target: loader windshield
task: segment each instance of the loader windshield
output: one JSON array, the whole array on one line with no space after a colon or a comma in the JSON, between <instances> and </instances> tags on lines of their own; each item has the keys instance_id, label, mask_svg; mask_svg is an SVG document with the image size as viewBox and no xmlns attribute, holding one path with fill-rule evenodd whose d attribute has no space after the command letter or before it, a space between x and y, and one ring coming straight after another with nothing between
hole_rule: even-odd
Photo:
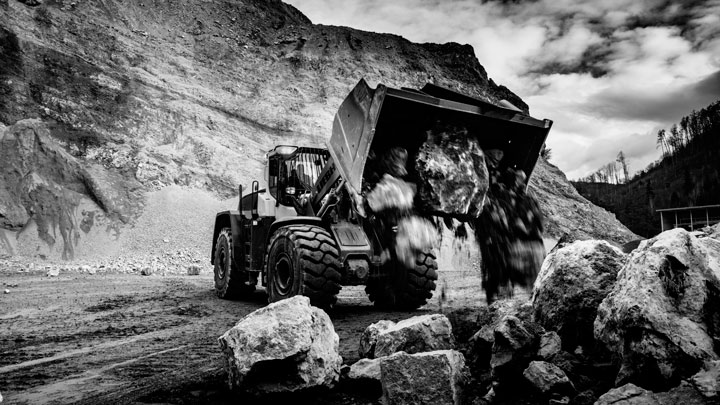
<instances>
[{"instance_id":1,"label":"loader windshield","mask_svg":"<svg viewBox=\"0 0 720 405\"><path fill-rule=\"evenodd\" d=\"M283 146L282 150L277 148L269 153L269 188L272 195L284 204L289 205L290 201L286 197L296 197L311 191L318 179L323 167L328 163L329 155L327 149L302 147L291 149L291 153L283 154L282 152L290 147Z\"/></svg>"},{"instance_id":2,"label":"loader windshield","mask_svg":"<svg viewBox=\"0 0 720 405\"><path fill-rule=\"evenodd\" d=\"M283 162L281 170L282 172L281 178L286 179L285 183L287 187L293 187L300 190L307 191L311 190L313 186L319 177L320 172L327 162L329 154L326 149L312 148L298 148L297 152Z\"/></svg>"}]
</instances>

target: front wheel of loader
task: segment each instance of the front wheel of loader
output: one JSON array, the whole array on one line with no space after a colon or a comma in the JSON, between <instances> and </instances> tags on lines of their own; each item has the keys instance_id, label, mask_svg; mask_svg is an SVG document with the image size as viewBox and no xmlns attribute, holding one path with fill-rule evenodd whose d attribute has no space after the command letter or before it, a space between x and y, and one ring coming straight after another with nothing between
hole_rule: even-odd
<instances>
[{"instance_id":1,"label":"front wheel of loader","mask_svg":"<svg viewBox=\"0 0 720 405\"><path fill-rule=\"evenodd\" d=\"M255 286L246 283L249 279L248 273L237 268L235 264L232 233L230 228L223 228L219 234L216 244L214 263L215 289L218 297L225 299L242 298L249 295L255 290Z\"/></svg>"},{"instance_id":2,"label":"front wheel of loader","mask_svg":"<svg viewBox=\"0 0 720 405\"><path fill-rule=\"evenodd\" d=\"M437 273L437 263L434 256L430 253L420 253L414 268L408 268L395 259L390 260L382 268L383 277L369 279L365 290L371 301L379 308L389 310L414 310L426 304L436 287Z\"/></svg>"},{"instance_id":3,"label":"front wheel of loader","mask_svg":"<svg viewBox=\"0 0 720 405\"><path fill-rule=\"evenodd\" d=\"M325 229L310 225L290 225L278 229L274 234L270 243L267 261L267 275L268 283L267 288L270 302L274 302L297 295L304 295L310 298L312 305L325 308L331 307L336 301L341 279L339 252L332 237Z\"/></svg>"}]
</instances>

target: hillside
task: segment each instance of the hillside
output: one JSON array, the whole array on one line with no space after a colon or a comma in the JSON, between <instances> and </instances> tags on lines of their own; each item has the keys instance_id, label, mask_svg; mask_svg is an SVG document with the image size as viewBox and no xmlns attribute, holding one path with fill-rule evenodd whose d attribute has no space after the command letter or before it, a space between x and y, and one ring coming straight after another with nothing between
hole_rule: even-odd
<instances>
[{"instance_id":1,"label":"hillside","mask_svg":"<svg viewBox=\"0 0 720 405\"><path fill-rule=\"evenodd\" d=\"M528 107L517 95L490 80L468 44L414 44L398 36L365 32L343 27L314 25L296 9L278 1L252 0L239 1L153 0L140 3L115 0L95 2L61 0L49 2L0 0L0 110L2 158L0 169L0 253L56 259L79 259L124 254L173 254L175 248L205 259L214 214L219 207L233 207L237 184L249 185L252 179L261 177L264 153L276 144L322 145L329 136L333 116L342 99L360 78L394 87L420 87L428 81L494 102L504 98L527 111ZM559 169L540 164L533 181L546 216L548 234L556 238L567 233L583 238L594 237L623 242L635 237L610 216L578 197ZM595 221L573 215L577 210L600 215Z\"/></svg>"},{"instance_id":2,"label":"hillside","mask_svg":"<svg viewBox=\"0 0 720 405\"><path fill-rule=\"evenodd\" d=\"M674 125L668 133L669 140L663 139L666 130L661 130L658 138L664 148L670 149L660 161L651 165L624 184L611 184L599 182L572 182L578 191L592 202L616 214L619 220L634 232L649 238L661 232L660 219L657 209L712 205L720 204L720 161L716 158L720 150L720 100L699 111L695 111L682 119L680 126Z\"/></svg>"}]
</instances>

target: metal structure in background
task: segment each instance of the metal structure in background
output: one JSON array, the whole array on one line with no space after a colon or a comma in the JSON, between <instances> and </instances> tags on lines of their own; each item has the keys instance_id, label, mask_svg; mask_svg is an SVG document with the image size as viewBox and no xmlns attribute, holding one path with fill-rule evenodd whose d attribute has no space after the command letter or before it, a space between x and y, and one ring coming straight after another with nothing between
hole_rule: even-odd
<instances>
[{"instance_id":1,"label":"metal structure in background","mask_svg":"<svg viewBox=\"0 0 720 405\"><path fill-rule=\"evenodd\" d=\"M660 213L661 232L667 230L675 228L682 227L690 231L707 226L713 225L720 222L720 205L707 205L703 206L685 207L662 209L655 210Z\"/></svg>"}]
</instances>

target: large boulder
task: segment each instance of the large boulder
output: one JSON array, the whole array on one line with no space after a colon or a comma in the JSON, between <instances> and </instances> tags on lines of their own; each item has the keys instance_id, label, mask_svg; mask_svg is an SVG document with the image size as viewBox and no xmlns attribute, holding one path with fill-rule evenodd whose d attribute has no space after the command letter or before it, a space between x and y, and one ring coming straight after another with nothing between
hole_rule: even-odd
<instances>
[{"instance_id":1,"label":"large boulder","mask_svg":"<svg viewBox=\"0 0 720 405\"><path fill-rule=\"evenodd\" d=\"M593 324L597 314L597 308L613 287L618 272L625 262L625 254L605 241L589 240L574 242L550 253L545 260L534 286L532 299L535 319L546 329L555 331L560 335L564 348L571 351L578 345L590 345L594 341L593 332Z\"/></svg>"},{"instance_id":2,"label":"large boulder","mask_svg":"<svg viewBox=\"0 0 720 405\"><path fill-rule=\"evenodd\" d=\"M414 167L419 179L417 184L420 207L424 212L456 215L462 217L476 217L482 209L489 185L489 176L485 161L485 156L476 139L469 135L466 128L440 124L427 132L427 141L421 145L414 163Z\"/></svg>"},{"instance_id":3,"label":"large boulder","mask_svg":"<svg viewBox=\"0 0 720 405\"><path fill-rule=\"evenodd\" d=\"M297 296L268 305L246 316L218 339L225 356L225 362L230 387L256 393L291 392L307 388L319 386L331 386L338 380L342 359L339 354L339 338L335 331L328 315L321 309L311 306L308 297Z\"/></svg>"},{"instance_id":4,"label":"large boulder","mask_svg":"<svg viewBox=\"0 0 720 405\"><path fill-rule=\"evenodd\" d=\"M594 328L596 338L614 354L621 366L616 381L618 385L628 382L650 389L656 389L676 385L680 380L697 372L706 360L718 360L716 349L720 340L720 241L704 235L697 237L682 229L672 229L644 242L631 255L628 262L618 274L616 283L612 291L599 306Z\"/></svg>"},{"instance_id":5,"label":"large boulder","mask_svg":"<svg viewBox=\"0 0 720 405\"><path fill-rule=\"evenodd\" d=\"M361 347L372 347L372 336L376 335L373 352L363 350L369 358L386 356L401 351L412 354L416 353L437 350L454 349L454 341L451 324L445 315L438 314L432 314L409 318L392 325L384 323L380 325L376 324L371 325L361 338Z\"/></svg>"},{"instance_id":6,"label":"large boulder","mask_svg":"<svg viewBox=\"0 0 720 405\"><path fill-rule=\"evenodd\" d=\"M454 350L440 350L428 352L411 354L400 352L381 359L380 364L383 395L385 404L459 404L461 397L461 389L464 373L464 359L461 353Z\"/></svg>"}]
</instances>

